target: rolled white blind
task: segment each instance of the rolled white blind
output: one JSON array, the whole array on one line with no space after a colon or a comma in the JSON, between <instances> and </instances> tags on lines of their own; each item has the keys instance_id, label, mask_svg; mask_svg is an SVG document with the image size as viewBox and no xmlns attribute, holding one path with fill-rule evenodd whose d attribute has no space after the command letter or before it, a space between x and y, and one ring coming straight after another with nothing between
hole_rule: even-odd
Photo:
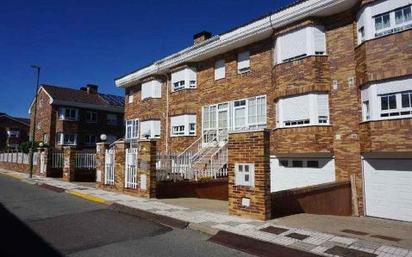
<instances>
[{"instance_id":1,"label":"rolled white blind","mask_svg":"<svg viewBox=\"0 0 412 257\"><path fill-rule=\"evenodd\" d=\"M238 64L237 66L238 70L239 70L251 67L250 66L250 55L249 51L244 51L246 52L239 53L238 56Z\"/></svg>"},{"instance_id":2,"label":"rolled white blind","mask_svg":"<svg viewBox=\"0 0 412 257\"><path fill-rule=\"evenodd\" d=\"M172 84L178 81L185 80L185 69L183 69L172 73L171 78L171 80Z\"/></svg>"},{"instance_id":3,"label":"rolled white blind","mask_svg":"<svg viewBox=\"0 0 412 257\"><path fill-rule=\"evenodd\" d=\"M317 26L313 27L313 29L315 42L314 43L315 48L315 52L322 52L326 53L326 38L323 27L319 26Z\"/></svg>"},{"instance_id":4,"label":"rolled white blind","mask_svg":"<svg viewBox=\"0 0 412 257\"><path fill-rule=\"evenodd\" d=\"M152 97L159 98L161 98L161 82L157 80L154 80L152 83Z\"/></svg>"},{"instance_id":5,"label":"rolled white blind","mask_svg":"<svg viewBox=\"0 0 412 257\"><path fill-rule=\"evenodd\" d=\"M221 79L225 77L225 62L224 60L220 60L215 63L215 80Z\"/></svg>"},{"instance_id":6,"label":"rolled white blind","mask_svg":"<svg viewBox=\"0 0 412 257\"><path fill-rule=\"evenodd\" d=\"M310 117L310 99L309 95L301 95L283 99L281 99L282 103L283 116L283 121L294 120L298 120L309 119Z\"/></svg>"},{"instance_id":7,"label":"rolled white blind","mask_svg":"<svg viewBox=\"0 0 412 257\"><path fill-rule=\"evenodd\" d=\"M318 110L318 116L329 116L329 107L328 98L328 94L319 94L317 95L318 101L317 100Z\"/></svg>"},{"instance_id":8,"label":"rolled white blind","mask_svg":"<svg viewBox=\"0 0 412 257\"><path fill-rule=\"evenodd\" d=\"M279 49L281 50L277 53L279 56L281 61L305 54L307 54L307 36L306 32L308 28L304 28L299 30L283 35L278 38L277 44L279 44Z\"/></svg>"},{"instance_id":9,"label":"rolled white blind","mask_svg":"<svg viewBox=\"0 0 412 257\"><path fill-rule=\"evenodd\" d=\"M152 90L151 83L152 82L146 82L142 84L141 97L142 100L146 98L152 97L151 90Z\"/></svg>"},{"instance_id":10,"label":"rolled white blind","mask_svg":"<svg viewBox=\"0 0 412 257\"><path fill-rule=\"evenodd\" d=\"M144 138L145 138L145 135L147 135L151 136L152 131L151 128L151 121L142 121L140 124L141 133L141 137Z\"/></svg>"}]
</instances>

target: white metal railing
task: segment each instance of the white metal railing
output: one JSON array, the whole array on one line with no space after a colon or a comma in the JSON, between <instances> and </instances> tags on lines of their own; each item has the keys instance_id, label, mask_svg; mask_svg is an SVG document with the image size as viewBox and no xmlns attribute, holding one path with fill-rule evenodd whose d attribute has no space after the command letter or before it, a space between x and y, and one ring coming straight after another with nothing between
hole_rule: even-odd
<instances>
[{"instance_id":1,"label":"white metal railing","mask_svg":"<svg viewBox=\"0 0 412 257\"><path fill-rule=\"evenodd\" d=\"M0 162L4 162L22 164L29 164L30 162L30 154L21 152L3 152L1 153L0 154ZM34 160L35 164L33 165L37 165L37 164L38 152L34 153Z\"/></svg>"},{"instance_id":2,"label":"white metal railing","mask_svg":"<svg viewBox=\"0 0 412 257\"><path fill-rule=\"evenodd\" d=\"M137 187L137 175L138 155L138 148L128 148L127 150L126 148L125 165L126 169L125 176L125 187L127 188L136 189Z\"/></svg>"},{"instance_id":3,"label":"white metal railing","mask_svg":"<svg viewBox=\"0 0 412 257\"><path fill-rule=\"evenodd\" d=\"M114 171L115 161L114 154L115 156L115 150L113 149L107 149L105 153L105 170L104 183L108 185L114 185L115 177Z\"/></svg>"},{"instance_id":4,"label":"white metal railing","mask_svg":"<svg viewBox=\"0 0 412 257\"><path fill-rule=\"evenodd\" d=\"M214 153L212 155L210 159L210 172L213 178L224 177L228 176L227 175L228 154L228 147L226 143L225 145L221 147Z\"/></svg>"},{"instance_id":5,"label":"white metal railing","mask_svg":"<svg viewBox=\"0 0 412 257\"><path fill-rule=\"evenodd\" d=\"M75 167L81 169L95 169L96 167L96 154L94 153L80 153L80 152L75 154Z\"/></svg>"},{"instance_id":6,"label":"white metal railing","mask_svg":"<svg viewBox=\"0 0 412 257\"><path fill-rule=\"evenodd\" d=\"M51 168L56 168L58 169L63 168L64 161L64 157L63 152L52 152L51 155Z\"/></svg>"}]
</instances>

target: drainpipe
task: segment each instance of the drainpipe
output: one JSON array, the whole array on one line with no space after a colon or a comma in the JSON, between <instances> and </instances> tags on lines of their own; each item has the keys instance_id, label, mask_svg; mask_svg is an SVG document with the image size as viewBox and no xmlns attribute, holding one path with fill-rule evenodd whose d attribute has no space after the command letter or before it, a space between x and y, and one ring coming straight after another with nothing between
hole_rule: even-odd
<instances>
[{"instance_id":1,"label":"drainpipe","mask_svg":"<svg viewBox=\"0 0 412 257\"><path fill-rule=\"evenodd\" d=\"M165 78L166 82L166 108L165 121L166 119L165 126L165 150L166 154L169 154L169 148L168 144L169 140L169 75L168 77L167 73L160 73L158 74L162 76Z\"/></svg>"}]
</instances>

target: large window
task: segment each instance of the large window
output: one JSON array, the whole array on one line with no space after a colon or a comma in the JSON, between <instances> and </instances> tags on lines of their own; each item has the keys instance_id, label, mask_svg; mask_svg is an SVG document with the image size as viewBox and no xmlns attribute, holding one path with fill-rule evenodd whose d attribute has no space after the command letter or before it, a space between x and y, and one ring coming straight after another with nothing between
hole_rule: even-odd
<instances>
[{"instance_id":1,"label":"large window","mask_svg":"<svg viewBox=\"0 0 412 257\"><path fill-rule=\"evenodd\" d=\"M192 115L187 114L183 115L171 117L171 135L172 137L183 136L195 136L196 134L196 115Z\"/></svg>"},{"instance_id":2,"label":"large window","mask_svg":"<svg viewBox=\"0 0 412 257\"><path fill-rule=\"evenodd\" d=\"M139 136L139 120L137 119L133 119L131 120L127 120L126 123L126 139L137 139Z\"/></svg>"},{"instance_id":3,"label":"large window","mask_svg":"<svg viewBox=\"0 0 412 257\"><path fill-rule=\"evenodd\" d=\"M275 51L276 59L276 63L281 63L291 61L312 55L322 55L326 54L326 39L323 26L309 26L279 36L276 40Z\"/></svg>"},{"instance_id":4,"label":"large window","mask_svg":"<svg viewBox=\"0 0 412 257\"><path fill-rule=\"evenodd\" d=\"M388 0L384 1L376 1L364 7L359 13L357 17L358 39L359 44L365 40L369 40L378 37L387 35L412 28L411 4L409 0Z\"/></svg>"},{"instance_id":5,"label":"large window","mask_svg":"<svg viewBox=\"0 0 412 257\"><path fill-rule=\"evenodd\" d=\"M75 134L61 133L57 133L56 136L56 140L58 145L76 145L77 143L77 135Z\"/></svg>"},{"instance_id":6,"label":"large window","mask_svg":"<svg viewBox=\"0 0 412 257\"><path fill-rule=\"evenodd\" d=\"M141 99L142 100L149 98L161 98L161 82L157 80L152 80L142 84Z\"/></svg>"},{"instance_id":7,"label":"large window","mask_svg":"<svg viewBox=\"0 0 412 257\"><path fill-rule=\"evenodd\" d=\"M59 119L62 120L66 120L77 121L78 119L78 109L74 108L64 107L60 107L59 110Z\"/></svg>"},{"instance_id":8,"label":"large window","mask_svg":"<svg viewBox=\"0 0 412 257\"><path fill-rule=\"evenodd\" d=\"M245 99L236 100L234 101L216 104L203 107L203 114L202 118L203 130L203 134L210 130L216 131L217 130L242 130L264 128L266 127L266 96L258 96Z\"/></svg>"},{"instance_id":9,"label":"large window","mask_svg":"<svg viewBox=\"0 0 412 257\"><path fill-rule=\"evenodd\" d=\"M402 118L408 118L412 117L412 78L389 81L368 85L362 88L361 95L363 104L362 107L364 121L385 119Z\"/></svg>"},{"instance_id":10,"label":"large window","mask_svg":"<svg viewBox=\"0 0 412 257\"><path fill-rule=\"evenodd\" d=\"M141 121L140 125L141 125L140 129L141 133L140 138L145 139L161 138L160 137L160 120L148 120L146 121Z\"/></svg>"},{"instance_id":11,"label":"large window","mask_svg":"<svg viewBox=\"0 0 412 257\"><path fill-rule=\"evenodd\" d=\"M310 125L325 125L329 124L329 111L328 94L324 93L312 93L308 94L300 95L289 97L279 99L276 105L277 115L277 127L290 127Z\"/></svg>"},{"instance_id":12,"label":"large window","mask_svg":"<svg viewBox=\"0 0 412 257\"><path fill-rule=\"evenodd\" d=\"M171 76L172 90L172 92L178 91L184 89L196 88L197 86L197 78L196 69L192 67L186 67L186 68L173 72Z\"/></svg>"}]
</instances>

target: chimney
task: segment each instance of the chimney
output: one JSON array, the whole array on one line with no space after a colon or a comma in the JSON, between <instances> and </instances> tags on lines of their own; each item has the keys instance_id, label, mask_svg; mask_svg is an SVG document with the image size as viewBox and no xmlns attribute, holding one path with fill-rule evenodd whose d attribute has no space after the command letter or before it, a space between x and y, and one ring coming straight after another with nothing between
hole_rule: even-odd
<instances>
[{"instance_id":1,"label":"chimney","mask_svg":"<svg viewBox=\"0 0 412 257\"><path fill-rule=\"evenodd\" d=\"M202 42L212 37L212 34L210 32L206 31L203 31L198 33L194 35L193 34L193 38L194 44L197 44Z\"/></svg>"},{"instance_id":2,"label":"chimney","mask_svg":"<svg viewBox=\"0 0 412 257\"><path fill-rule=\"evenodd\" d=\"M98 86L96 85L91 84L87 84L86 86L86 90L87 94L97 94L98 90Z\"/></svg>"},{"instance_id":3,"label":"chimney","mask_svg":"<svg viewBox=\"0 0 412 257\"><path fill-rule=\"evenodd\" d=\"M85 87L81 87L80 90L82 91L86 91L87 93L87 88Z\"/></svg>"}]
</instances>

